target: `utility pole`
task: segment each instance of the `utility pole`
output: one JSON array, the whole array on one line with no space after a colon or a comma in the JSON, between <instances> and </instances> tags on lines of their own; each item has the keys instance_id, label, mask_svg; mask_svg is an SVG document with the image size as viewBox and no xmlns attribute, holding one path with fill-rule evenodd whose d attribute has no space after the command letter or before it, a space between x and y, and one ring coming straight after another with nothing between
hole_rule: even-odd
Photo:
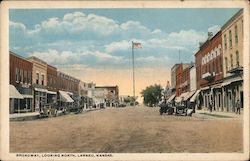
<instances>
[{"instance_id":1,"label":"utility pole","mask_svg":"<svg viewBox=\"0 0 250 161\"><path fill-rule=\"evenodd\" d=\"M134 64L134 45L132 40L132 61L133 75L133 102L134 100L133 104L135 107L135 77Z\"/></svg>"}]
</instances>

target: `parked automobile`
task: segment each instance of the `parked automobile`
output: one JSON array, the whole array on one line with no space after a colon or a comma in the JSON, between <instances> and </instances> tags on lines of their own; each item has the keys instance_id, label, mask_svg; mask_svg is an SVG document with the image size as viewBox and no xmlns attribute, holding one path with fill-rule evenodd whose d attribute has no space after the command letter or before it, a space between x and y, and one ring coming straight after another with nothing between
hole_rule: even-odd
<instances>
[{"instance_id":1,"label":"parked automobile","mask_svg":"<svg viewBox=\"0 0 250 161\"><path fill-rule=\"evenodd\" d=\"M100 103L100 108L105 108L104 105L104 103Z\"/></svg>"},{"instance_id":2,"label":"parked automobile","mask_svg":"<svg viewBox=\"0 0 250 161\"><path fill-rule=\"evenodd\" d=\"M122 103L117 106L119 107L126 107L126 104Z\"/></svg>"}]
</instances>

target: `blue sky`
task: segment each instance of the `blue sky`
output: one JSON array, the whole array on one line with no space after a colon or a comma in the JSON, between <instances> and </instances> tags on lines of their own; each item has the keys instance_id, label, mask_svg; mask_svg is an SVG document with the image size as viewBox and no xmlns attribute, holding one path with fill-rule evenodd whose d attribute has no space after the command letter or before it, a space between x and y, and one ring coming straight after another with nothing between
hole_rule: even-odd
<instances>
[{"instance_id":1,"label":"blue sky","mask_svg":"<svg viewBox=\"0 0 250 161\"><path fill-rule=\"evenodd\" d=\"M11 9L9 13L10 43L10 50L25 57L33 55L38 57L57 67L61 70L69 72L73 75L84 79L91 78L93 82L98 82L95 77L90 75L98 71L103 74L104 71L120 70L120 72L131 69L131 42L136 41L142 43L143 48L135 51L135 65L138 70L153 69L157 70L160 68L167 71L167 76L156 75L153 71L148 77L152 76L159 82L166 82L170 75L169 70L174 64L179 62L178 50L181 54L181 62L188 62L194 61L194 54L198 50L199 42L207 40L207 31L217 32L223 24L233 16L239 9L235 8L221 9L184 9L150 9L145 9ZM141 79L145 78L145 74Z\"/></svg>"}]
</instances>

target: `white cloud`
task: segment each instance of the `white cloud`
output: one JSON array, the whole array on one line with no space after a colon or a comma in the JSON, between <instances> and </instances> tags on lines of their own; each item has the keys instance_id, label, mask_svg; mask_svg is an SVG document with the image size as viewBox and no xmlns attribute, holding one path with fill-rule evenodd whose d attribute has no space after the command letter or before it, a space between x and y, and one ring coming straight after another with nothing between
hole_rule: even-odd
<instances>
[{"instance_id":1,"label":"white cloud","mask_svg":"<svg viewBox=\"0 0 250 161\"><path fill-rule=\"evenodd\" d=\"M123 41L115 42L110 43L112 44L105 45L105 50L109 53L111 53L118 50L129 50L127 49L131 48L131 43L125 40L121 40Z\"/></svg>"},{"instance_id":2,"label":"white cloud","mask_svg":"<svg viewBox=\"0 0 250 161\"><path fill-rule=\"evenodd\" d=\"M22 23L17 22L9 21L9 26L12 28L16 29L20 29L24 31L26 30L26 28L24 24Z\"/></svg>"},{"instance_id":3,"label":"white cloud","mask_svg":"<svg viewBox=\"0 0 250 161\"><path fill-rule=\"evenodd\" d=\"M31 56L35 56L45 61L49 64L53 64L62 65L71 64L86 63L86 56L91 56L92 61L95 59L99 61L121 61L123 57L113 56L103 52L97 51L88 51L80 52L64 51L60 52L56 50L52 49L48 49L47 51L41 51L43 52L36 51L28 54ZM90 63L92 62L87 62Z\"/></svg>"}]
</instances>

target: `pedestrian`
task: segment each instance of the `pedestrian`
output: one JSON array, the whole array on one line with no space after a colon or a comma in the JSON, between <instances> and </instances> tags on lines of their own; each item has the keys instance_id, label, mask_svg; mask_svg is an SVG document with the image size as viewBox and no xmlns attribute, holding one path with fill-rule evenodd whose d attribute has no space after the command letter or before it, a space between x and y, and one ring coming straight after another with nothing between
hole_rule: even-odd
<instances>
[{"instance_id":1,"label":"pedestrian","mask_svg":"<svg viewBox=\"0 0 250 161\"><path fill-rule=\"evenodd\" d=\"M238 114L238 112L240 116L240 104L239 99L238 99L236 103L236 114Z\"/></svg>"},{"instance_id":2,"label":"pedestrian","mask_svg":"<svg viewBox=\"0 0 250 161\"><path fill-rule=\"evenodd\" d=\"M212 104L213 103L209 102L209 109L211 113L212 111Z\"/></svg>"}]
</instances>

